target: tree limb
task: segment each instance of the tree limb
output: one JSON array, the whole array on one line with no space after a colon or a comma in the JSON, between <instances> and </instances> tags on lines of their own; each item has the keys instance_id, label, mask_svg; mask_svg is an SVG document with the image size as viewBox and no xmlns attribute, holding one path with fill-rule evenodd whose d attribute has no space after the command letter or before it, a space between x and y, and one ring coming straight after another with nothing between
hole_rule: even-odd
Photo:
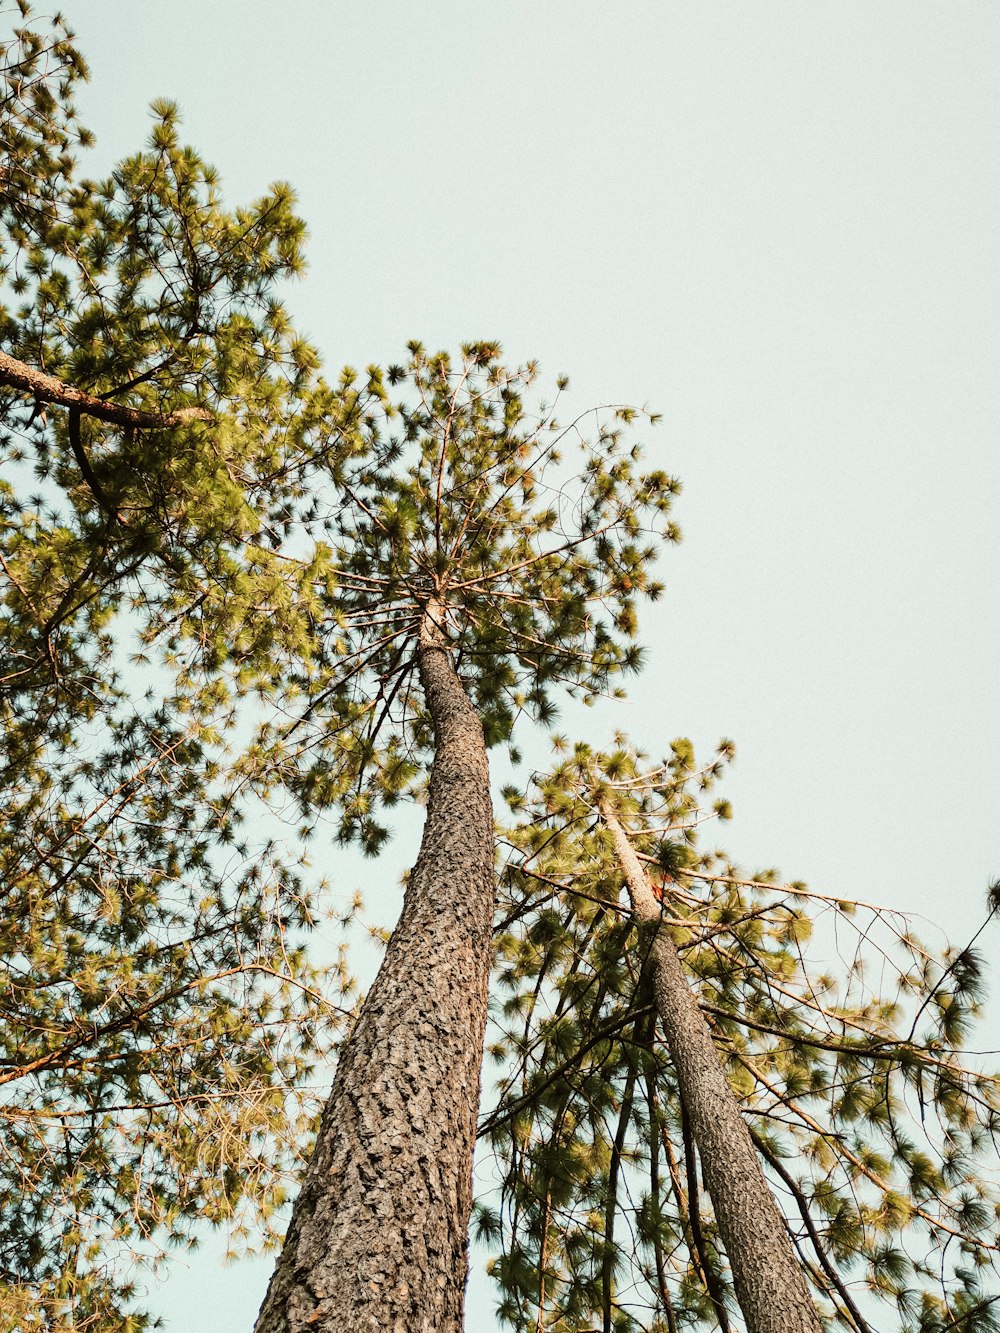
<instances>
[{"instance_id":1,"label":"tree limb","mask_svg":"<svg viewBox=\"0 0 1000 1333\"><path fill-rule=\"evenodd\" d=\"M194 421L208 421L213 419L213 414L203 407L183 408L171 413L159 414L105 401L70 385L0 351L0 384L40 403L51 403L69 408L79 413L119 426L150 429L161 429L174 427Z\"/></svg>"}]
</instances>

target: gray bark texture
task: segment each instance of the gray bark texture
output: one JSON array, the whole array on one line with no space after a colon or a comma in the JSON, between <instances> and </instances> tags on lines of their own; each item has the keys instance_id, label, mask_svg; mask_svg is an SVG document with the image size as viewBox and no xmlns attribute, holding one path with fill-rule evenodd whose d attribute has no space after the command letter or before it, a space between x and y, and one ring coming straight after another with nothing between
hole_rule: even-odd
<instances>
[{"instance_id":1,"label":"gray bark texture","mask_svg":"<svg viewBox=\"0 0 1000 1333\"><path fill-rule=\"evenodd\" d=\"M730 1264L737 1296L749 1333L822 1333L822 1327L783 1219L769 1187L748 1130L720 1060L705 1019L688 984L678 951L666 927L660 924L661 908L622 826L613 812L604 806L601 812L613 840L629 893L633 914L642 925L655 932L650 951L656 1008L692 1135L701 1158L702 1172Z\"/></svg>"},{"instance_id":2,"label":"gray bark texture","mask_svg":"<svg viewBox=\"0 0 1000 1333\"><path fill-rule=\"evenodd\" d=\"M425 625L418 651L420 677L435 730L436 743L422 843L406 889L402 914L352 1033L341 1046L333 1089L323 1115L316 1146L256 1328L262 1333L460 1333L467 1272L467 1241L495 900L494 823L482 726L436 630Z\"/></svg>"}]
</instances>

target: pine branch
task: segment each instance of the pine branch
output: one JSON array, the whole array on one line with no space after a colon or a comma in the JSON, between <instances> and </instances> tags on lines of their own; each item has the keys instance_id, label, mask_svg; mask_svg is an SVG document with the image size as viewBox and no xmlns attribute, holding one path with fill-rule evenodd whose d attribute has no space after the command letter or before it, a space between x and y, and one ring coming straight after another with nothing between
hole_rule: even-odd
<instances>
[{"instance_id":1,"label":"pine branch","mask_svg":"<svg viewBox=\"0 0 1000 1333\"><path fill-rule=\"evenodd\" d=\"M205 408L197 407L183 408L171 413L160 414L109 402L85 392L0 351L0 385L12 388L22 396L40 403L48 403L72 409L79 413L114 425L142 429L166 429L188 424L193 421L211 421L214 415Z\"/></svg>"}]
</instances>

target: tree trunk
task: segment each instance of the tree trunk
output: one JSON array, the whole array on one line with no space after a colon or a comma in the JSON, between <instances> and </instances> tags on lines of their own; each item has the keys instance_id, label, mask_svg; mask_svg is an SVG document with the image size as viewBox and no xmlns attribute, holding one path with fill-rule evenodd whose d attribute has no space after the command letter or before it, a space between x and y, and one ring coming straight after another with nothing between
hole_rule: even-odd
<instances>
[{"instance_id":1,"label":"tree trunk","mask_svg":"<svg viewBox=\"0 0 1000 1333\"><path fill-rule=\"evenodd\" d=\"M732 1271L736 1293L750 1333L822 1333L822 1328L804 1276L704 1018L688 984L679 954L666 927L657 927L662 912L621 823L610 809L602 806L602 816L611 833L637 921L655 932L650 952L656 1008L676 1074L681 1098L701 1160L703 1174Z\"/></svg>"},{"instance_id":2,"label":"tree trunk","mask_svg":"<svg viewBox=\"0 0 1000 1333\"><path fill-rule=\"evenodd\" d=\"M317 1143L256 1328L258 1333L460 1333L467 1271L467 1239L495 899L494 824L483 730L428 610L418 650L419 673L435 731L436 746L421 847L406 888L402 913L353 1031L341 1046L333 1089L323 1115Z\"/></svg>"}]
</instances>

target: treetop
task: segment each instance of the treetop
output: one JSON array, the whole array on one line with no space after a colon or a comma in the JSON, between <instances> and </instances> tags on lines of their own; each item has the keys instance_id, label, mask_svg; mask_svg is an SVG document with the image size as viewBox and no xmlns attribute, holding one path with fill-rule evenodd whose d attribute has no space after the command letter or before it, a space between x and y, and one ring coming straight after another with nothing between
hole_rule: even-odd
<instances>
[{"instance_id":1,"label":"treetop","mask_svg":"<svg viewBox=\"0 0 1000 1333\"><path fill-rule=\"evenodd\" d=\"M591 701L604 692L620 693L619 680L640 666L637 603L662 591L651 570L661 545L680 536L668 513L680 483L660 469L647 470L630 430L638 420L656 420L647 411L611 405L560 420L560 389L551 402L531 402L537 367L507 367L496 342L467 343L456 358L411 342L406 363L369 370L362 386L349 368L341 380L336 442L325 461L328 483L305 518L317 542L325 542L326 581L315 584L318 654L296 683L304 701L285 736L307 723L313 757L300 772L299 790L305 802L342 800L374 757L375 786L353 802L359 828L378 841L374 824L365 824L374 796L390 797L415 777L431 739L428 717L414 683L420 622L432 600L461 678L481 716L488 745L508 741L521 713L547 724L555 717L559 689ZM322 750L333 723L351 757L335 774Z\"/></svg>"}]
</instances>

